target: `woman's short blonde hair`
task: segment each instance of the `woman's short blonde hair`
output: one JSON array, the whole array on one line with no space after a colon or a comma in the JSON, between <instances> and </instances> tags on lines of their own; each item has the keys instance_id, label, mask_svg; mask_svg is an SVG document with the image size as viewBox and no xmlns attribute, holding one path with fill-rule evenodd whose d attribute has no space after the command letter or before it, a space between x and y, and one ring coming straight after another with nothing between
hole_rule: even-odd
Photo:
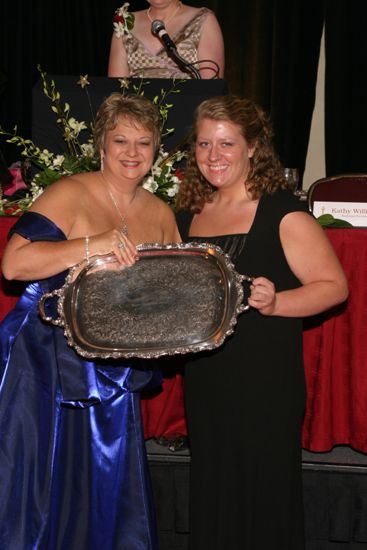
<instances>
[{"instance_id":1,"label":"woman's short blonde hair","mask_svg":"<svg viewBox=\"0 0 367 550\"><path fill-rule=\"evenodd\" d=\"M99 108L96 117L94 127L94 143L96 155L99 157L100 153L104 146L106 132L113 130L116 126L120 118L126 119L145 128L152 133L155 152L157 153L159 149L162 125L160 114L156 105L151 101L145 97L136 94L126 95L116 92L114 92L105 99Z\"/></svg>"}]
</instances>

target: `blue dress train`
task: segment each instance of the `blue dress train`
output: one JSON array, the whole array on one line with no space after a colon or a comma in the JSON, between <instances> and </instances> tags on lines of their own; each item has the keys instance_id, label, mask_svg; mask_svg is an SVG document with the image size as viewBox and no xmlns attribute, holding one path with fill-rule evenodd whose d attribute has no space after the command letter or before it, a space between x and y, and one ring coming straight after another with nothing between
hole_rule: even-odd
<instances>
[{"instance_id":1,"label":"blue dress train","mask_svg":"<svg viewBox=\"0 0 367 550\"><path fill-rule=\"evenodd\" d=\"M150 363L134 360L128 362L106 361L90 362L80 357L68 345L62 329L43 322L38 315L38 302L43 293L61 287L66 276L65 272L54 277L29 284L17 304L0 325L0 478L1 495L0 516L0 549L12 550L158 550L152 494L145 451L140 408L140 390L160 383L161 376ZM28 211L13 227L13 231L32 241L57 241L66 239L64 233L47 217ZM50 315L54 304L48 303Z\"/></svg>"}]
</instances>

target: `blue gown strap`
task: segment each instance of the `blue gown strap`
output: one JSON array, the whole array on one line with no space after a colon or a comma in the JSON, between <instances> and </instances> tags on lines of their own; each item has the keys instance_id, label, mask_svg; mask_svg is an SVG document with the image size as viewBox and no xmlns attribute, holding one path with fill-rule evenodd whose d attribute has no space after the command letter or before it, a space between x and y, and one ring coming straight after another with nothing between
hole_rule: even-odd
<instances>
[{"instance_id":1,"label":"blue gown strap","mask_svg":"<svg viewBox=\"0 0 367 550\"><path fill-rule=\"evenodd\" d=\"M29 240L34 241L55 241L66 240L67 238L63 231L51 220L42 214L36 212L30 211L22 214L22 215L12 227L9 232L8 239L15 233L16 233Z\"/></svg>"}]
</instances>

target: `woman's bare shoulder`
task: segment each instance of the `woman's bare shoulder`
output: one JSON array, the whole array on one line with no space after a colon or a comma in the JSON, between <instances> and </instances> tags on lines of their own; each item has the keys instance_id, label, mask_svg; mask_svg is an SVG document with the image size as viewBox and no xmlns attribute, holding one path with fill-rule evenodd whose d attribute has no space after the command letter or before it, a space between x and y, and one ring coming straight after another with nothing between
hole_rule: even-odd
<instances>
[{"instance_id":1,"label":"woman's bare shoulder","mask_svg":"<svg viewBox=\"0 0 367 550\"><path fill-rule=\"evenodd\" d=\"M95 183L95 176L90 173L78 174L61 178L46 188L33 204L30 210L38 212L52 219L55 223L62 224L67 229L73 222L83 208L84 199Z\"/></svg>"},{"instance_id":2,"label":"woman's bare shoulder","mask_svg":"<svg viewBox=\"0 0 367 550\"><path fill-rule=\"evenodd\" d=\"M93 176L88 173L82 174L74 174L70 176L62 177L48 186L38 198L35 204L53 199L55 197L67 200L71 197L75 198L78 194L82 193L86 186L94 180Z\"/></svg>"}]
</instances>

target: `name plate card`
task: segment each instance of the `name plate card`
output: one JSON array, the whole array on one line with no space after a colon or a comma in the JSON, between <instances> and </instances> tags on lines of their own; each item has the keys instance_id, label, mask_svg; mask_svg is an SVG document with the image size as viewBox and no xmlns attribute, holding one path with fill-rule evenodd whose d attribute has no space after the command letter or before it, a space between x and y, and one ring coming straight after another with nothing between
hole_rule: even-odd
<instances>
[{"instance_id":1,"label":"name plate card","mask_svg":"<svg viewBox=\"0 0 367 550\"><path fill-rule=\"evenodd\" d=\"M313 205L313 214L318 217L324 214L331 214L334 218L344 220L350 223L354 226L363 227L367 227L367 203L351 202L337 202L319 201L315 201Z\"/></svg>"}]
</instances>

